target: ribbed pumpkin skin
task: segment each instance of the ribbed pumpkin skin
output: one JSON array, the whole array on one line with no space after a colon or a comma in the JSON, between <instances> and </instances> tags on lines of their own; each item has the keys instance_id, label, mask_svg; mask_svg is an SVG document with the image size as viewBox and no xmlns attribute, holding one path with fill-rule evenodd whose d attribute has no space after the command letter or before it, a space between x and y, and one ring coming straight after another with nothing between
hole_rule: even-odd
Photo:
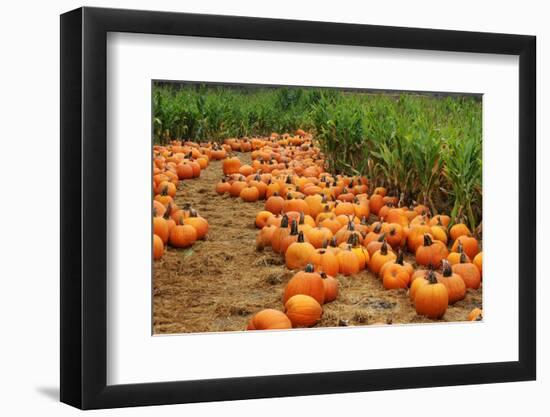
<instances>
[{"instance_id":1,"label":"ribbed pumpkin skin","mask_svg":"<svg viewBox=\"0 0 550 417\"><path fill-rule=\"evenodd\" d=\"M337 257L332 252L325 249L317 249L309 258L308 262L314 265L314 269L318 272L324 272L330 276L336 276L339 271L339 265Z\"/></svg>"},{"instance_id":2,"label":"ribbed pumpkin skin","mask_svg":"<svg viewBox=\"0 0 550 417\"><path fill-rule=\"evenodd\" d=\"M292 328L292 324L289 318L282 312L278 310L272 309L265 309L255 314L248 323L247 330L267 330L284 329L288 329Z\"/></svg>"},{"instance_id":3,"label":"ribbed pumpkin skin","mask_svg":"<svg viewBox=\"0 0 550 417\"><path fill-rule=\"evenodd\" d=\"M320 320L322 313L322 307L315 299L307 295L297 294L290 298L285 304L285 308L286 314L292 323L293 327L309 327L315 325Z\"/></svg>"},{"instance_id":4,"label":"ribbed pumpkin skin","mask_svg":"<svg viewBox=\"0 0 550 417\"><path fill-rule=\"evenodd\" d=\"M444 315L447 309L449 300L448 297L448 293L446 288L443 284L437 283L432 283L428 282L427 284L422 286L416 291L415 300L415 305L417 314L426 316L431 319L439 319Z\"/></svg>"},{"instance_id":5,"label":"ribbed pumpkin skin","mask_svg":"<svg viewBox=\"0 0 550 417\"><path fill-rule=\"evenodd\" d=\"M164 252L164 245L162 240L158 235L154 234L153 237L153 258L156 260L160 259L163 256Z\"/></svg>"},{"instance_id":6,"label":"ribbed pumpkin skin","mask_svg":"<svg viewBox=\"0 0 550 417\"><path fill-rule=\"evenodd\" d=\"M315 272L299 271L301 272L296 273L286 285L283 297L283 305L293 296L298 294L302 294L312 296L321 306L324 302L325 294L325 287L322 279L319 273ZM312 268L314 266L308 265Z\"/></svg>"},{"instance_id":7,"label":"ribbed pumpkin skin","mask_svg":"<svg viewBox=\"0 0 550 417\"><path fill-rule=\"evenodd\" d=\"M285 260L287 268L292 270L295 269L301 269L305 267L309 261L311 255L315 252L315 248L307 242L300 242L298 241L291 244L286 251L285 256Z\"/></svg>"},{"instance_id":8,"label":"ribbed pumpkin skin","mask_svg":"<svg viewBox=\"0 0 550 417\"><path fill-rule=\"evenodd\" d=\"M334 301L337 298L339 290L339 284L337 280L333 277L331 276L325 276L327 277L323 278L323 282L325 289L325 295L324 302L326 303Z\"/></svg>"},{"instance_id":9,"label":"ribbed pumpkin skin","mask_svg":"<svg viewBox=\"0 0 550 417\"><path fill-rule=\"evenodd\" d=\"M474 264L470 263L459 263L452 265L452 271L460 276L464 281L466 288L479 289L481 282L481 276L478 269Z\"/></svg>"}]
</instances>

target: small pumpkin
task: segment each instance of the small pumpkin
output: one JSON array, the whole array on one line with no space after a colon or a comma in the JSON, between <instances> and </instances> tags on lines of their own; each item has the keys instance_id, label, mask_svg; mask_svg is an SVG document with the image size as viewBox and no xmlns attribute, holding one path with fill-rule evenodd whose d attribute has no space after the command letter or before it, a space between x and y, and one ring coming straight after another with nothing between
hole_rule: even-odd
<instances>
[{"instance_id":1,"label":"small pumpkin","mask_svg":"<svg viewBox=\"0 0 550 417\"><path fill-rule=\"evenodd\" d=\"M466 292L466 287L464 282L462 278L457 274L452 272L452 268L450 264L447 260L442 260L442 273L438 281L443 284L447 288L449 300L449 304L453 304L458 301L464 299Z\"/></svg>"},{"instance_id":2,"label":"small pumpkin","mask_svg":"<svg viewBox=\"0 0 550 417\"><path fill-rule=\"evenodd\" d=\"M321 248L324 242L329 240L332 238L333 234L330 229L322 226L318 226L311 228L305 232L307 239L315 248Z\"/></svg>"},{"instance_id":3,"label":"small pumpkin","mask_svg":"<svg viewBox=\"0 0 550 417\"><path fill-rule=\"evenodd\" d=\"M471 233L467 225L463 223L455 223L449 230L449 234L451 238L453 241L457 239L461 236L466 236L471 234Z\"/></svg>"},{"instance_id":4,"label":"small pumpkin","mask_svg":"<svg viewBox=\"0 0 550 417\"><path fill-rule=\"evenodd\" d=\"M226 158L223 162L223 172L225 175L229 175L239 173L239 170L241 166L241 163L239 159L235 157L231 158Z\"/></svg>"},{"instance_id":5,"label":"small pumpkin","mask_svg":"<svg viewBox=\"0 0 550 417\"><path fill-rule=\"evenodd\" d=\"M423 245L417 248L415 256L417 264L426 266L430 266L434 268L439 268L441 261L447 257L448 251L446 247L442 242L438 241L433 241L429 234L424 234L424 241Z\"/></svg>"},{"instance_id":6,"label":"small pumpkin","mask_svg":"<svg viewBox=\"0 0 550 417\"><path fill-rule=\"evenodd\" d=\"M262 228L258 233L256 239L256 250L261 251L266 247L271 246L273 235L277 227L273 225L269 225Z\"/></svg>"},{"instance_id":7,"label":"small pumpkin","mask_svg":"<svg viewBox=\"0 0 550 417\"><path fill-rule=\"evenodd\" d=\"M339 289L339 284L337 280L332 276L328 275L324 272L321 272L321 277L323 281L325 289L325 293L324 302L326 303L334 301L337 298Z\"/></svg>"},{"instance_id":8,"label":"small pumpkin","mask_svg":"<svg viewBox=\"0 0 550 417\"><path fill-rule=\"evenodd\" d=\"M169 239L169 243L173 246L177 248L185 248L189 247L193 245L197 239L197 233L196 229L192 226L188 224L177 224L171 231Z\"/></svg>"},{"instance_id":9,"label":"small pumpkin","mask_svg":"<svg viewBox=\"0 0 550 417\"><path fill-rule=\"evenodd\" d=\"M369 263L369 268L374 274L378 274L383 265L387 262L395 260L397 257L395 253L390 249L388 247L387 243L384 241L380 249L374 253Z\"/></svg>"},{"instance_id":10,"label":"small pumpkin","mask_svg":"<svg viewBox=\"0 0 550 417\"><path fill-rule=\"evenodd\" d=\"M290 320L287 315L282 312L278 310L272 309L264 309L253 316L248 323L247 330L267 330L290 329L292 328L292 324Z\"/></svg>"},{"instance_id":11,"label":"small pumpkin","mask_svg":"<svg viewBox=\"0 0 550 417\"><path fill-rule=\"evenodd\" d=\"M331 276L336 276L339 271L339 265L338 260L336 256L333 252L326 249L326 247L321 247L323 248L316 249L311 256L308 261L314 265L314 269L319 272L325 272Z\"/></svg>"},{"instance_id":12,"label":"small pumpkin","mask_svg":"<svg viewBox=\"0 0 550 417\"><path fill-rule=\"evenodd\" d=\"M227 182L225 178L222 178L221 181L216 184L215 190L217 194L221 195L230 191L231 185L229 182Z\"/></svg>"},{"instance_id":13,"label":"small pumpkin","mask_svg":"<svg viewBox=\"0 0 550 417\"><path fill-rule=\"evenodd\" d=\"M280 225L274 232L272 238L271 244L272 248L275 253L281 253L281 246L284 239L290 232L288 215L287 217L286 214L282 216Z\"/></svg>"},{"instance_id":14,"label":"small pumpkin","mask_svg":"<svg viewBox=\"0 0 550 417\"><path fill-rule=\"evenodd\" d=\"M339 264L339 272L346 276L356 274L360 271L360 267L359 260L356 254L352 251L350 246L348 244L348 247L339 251L336 256Z\"/></svg>"},{"instance_id":15,"label":"small pumpkin","mask_svg":"<svg viewBox=\"0 0 550 417\"><path fill-rule=\"evenodd\" d=\"M164 252L164 244L161 238L156 234L154 234L153 237L153 258L156 260L160 259L163 256Z\"/></svg>"},{"instance_id":16,"label":"small pumpkin","mask_svg":"<svg viewBox=\"0 0 550 417\"><path fill-rule=\"evenodd\" d=\"M473 263L467 262L466 255L462 253L460 263L452 265L452 271L460 276L464 281L466 288L479 289L481 282L481 277L480 273L478 269Z\"/></svg>"},{"instance_id":17,"label":"small pumpkin","mask_svg":"<svg viewBox=\"0 0 550 417\"><path fill-rule=\"evenodd\" d=\"M464 235L458 237L453 244L452 251L457 251L458 246L459 242L463 247L464 252L471 260L480 252L479 245L477 239L471 236Z\"/></svg>"},{"instance_id":18,"label":"small pumpkin","mask_svg":"<svg viewBox=\"0 0 550 417\"><path fill-rule=\"evenodd\" d=\"M384 271L382 275L383 285L385 289L400 289L407 288L409 284L410 279L410 275L408 270L402 265L398 263L394 262L395 263L389 262L384 265Z\"/></svg>"},{"instance_id":19,"label":"small pumpkin","mask_svg":"<svg viewBox=\"0 0 550 417\"><path fill-rule=\"evenodd\" d=\"M309 327L315 325L320 320L323 311L321 306L315 299L310 296L301 294L296 294L285 302L285 311L287 316L290 320L293 327Z\"/></svg>"},{"instance_id":20,"label":"small pumpkin","mask_svg":"<svg viewBox=\"0 0 550 417\"><path fill-rule=\"evenodd\" d=\"M203 239L207 235L209 227L207 220L200 216L198 214L195 209L191 209L188 217L184 219L184 224L190 225L195 228L197 235L197 240Z\"/></svg>"},{"instance_id":21,"label":"small pumpkin","mask_svg":"<svg viewBox=\"0 0 550 417\"><path fill-rule=\"evenodd\" d=\"M274 214L279 214L282 212L284 203L284 199L276 192L266 200L265 205L265 210L270 212Z\"/></svg>"},{"instance_id":22,"label":"small pumpkin","mask_svg":"<svg viewBox=\"0 0 550 417\"><path fill-rule=\"evenodd\" d=\"M483 319L483 314L482 309L478 308L475 308L468 314L467 319L469 321L482 321Z\"/></svg>"},{"instance_id":23,"label":"small pumpkin","mask_svg":"<svg viewBox=\"0 0 550 417\"><path fill-rule=\"evenodd\" d=\"M428 274L426 284L419 287L416 292L414 299L417 314L425 316L431 319L440 319L445 313L449 303L449 298L446 286L438 282L434 274Z\"/></svg>"},{"instance_id":24,"label":"small pumpkin","mask_svg":"<svg viewBox=\"0 0 550 417\"><path fill-rule=\"evenodd\" d=\"M248 187L244 187L240 192L240 197L243 201L248 202L254 202L258 201L259 197L259 191L257 187L249 186Z\"/></svg>"},{"instance_id":25,"label":"small pumpkin","mask_svg":"<svg viewBox=\"0 0 550 417\"><path fill-rule=\"evenodd\" d=\"M304 236L302 232L299 232L297 239L297 241L291 244L286 251L285 256L285 261L287 268L291 269L300 269L304 268L307 264L312 255L315 252L315 248L309 243L304 241Z\"/></svg>"},{"instance_id":26,"label":"small pumpkin","mask_svg":"<svg viewBox=\"0 0 550 417\"><path fill-rule=\"evenodd\" d=\"M474 264L478 269L480 273L481 276L482 274L482 258L483 254L484 253L480 252L474 257L473 262Z\"/></svg>"}]
</instances>

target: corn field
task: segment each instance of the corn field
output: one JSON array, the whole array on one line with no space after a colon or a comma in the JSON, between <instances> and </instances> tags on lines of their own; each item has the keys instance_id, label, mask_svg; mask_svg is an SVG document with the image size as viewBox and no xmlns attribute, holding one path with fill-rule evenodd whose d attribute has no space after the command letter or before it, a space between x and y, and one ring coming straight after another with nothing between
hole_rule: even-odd
<instances>
[{"instance_id":1,"label":"corn field","mask_svg":"<svg viewBox=\"0 0 550 417\"><path fill-rule=\"evenodd\" d=\"M473 229L480 231L482 215L482 105L478 98L463 96L438 96L407 93L393 94L317 88L282 88L180 84L176 87L157 83L153 89L153 130L155 143L165 144L174 139L187 139L203 142L245 137L268 136L273 132L292 132L299 128L311 132L326 157L327 170L336 173L365 176L369 179L371 188L385 186L390 194L399 196L402 205L418 203L426 204L437 212L449 213L453 221L464 221Z\"/></svg>"}]
</instances>

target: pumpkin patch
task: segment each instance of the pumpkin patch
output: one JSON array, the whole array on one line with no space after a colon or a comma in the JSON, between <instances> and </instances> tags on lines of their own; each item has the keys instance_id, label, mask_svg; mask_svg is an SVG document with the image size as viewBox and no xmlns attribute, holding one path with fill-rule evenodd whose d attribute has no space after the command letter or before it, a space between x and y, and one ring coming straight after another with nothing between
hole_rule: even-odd
<instances>
[{"instance_id":1,"label":"pumpkin patch","mask_svg":"<svg viewBox=\"0 0 550 417\"><path fill-rule=\"evenodd\" d=\"M376 166L357 169L362 160L346 156L355 170L346 170L327 143L330 132L305 124L282 132L253 130L232 135L223 133L225 126L209 131L212 137L188 137L186 131L160 132L158 142L153 147L152 206L152 256L154 264L154 333L237 330L269 330L347 325L395 324L416 322L482 320L482 233L465 206L459 211L451 205L440 205L440 198L424 198L423 190L404 191L390 169L378 174Z\"/></svg>"}]
</instances>

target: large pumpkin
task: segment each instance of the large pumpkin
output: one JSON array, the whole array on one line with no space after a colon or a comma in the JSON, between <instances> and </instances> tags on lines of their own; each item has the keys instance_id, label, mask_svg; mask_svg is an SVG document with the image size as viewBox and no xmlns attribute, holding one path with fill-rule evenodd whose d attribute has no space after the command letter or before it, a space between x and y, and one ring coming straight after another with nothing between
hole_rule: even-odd
<instances>
[{"instance_id":1,"label":"large pumpkin","mask_svg":"<svg viewBox=\"0 0 550 417\"><path fill-rule=\"evenodd\" d=\"M312 264L307 264L305 270L297 272L286 285L283 296L283 305L287 302L289 298L297 294L304 294L312 297L321 304L324 304L325 292L325 286L320 274L314 271L314 268Z\"/></svg>"},{"instance_id":2,"label":"large pumpkin","mask_svg":"<svg viewBox=\"0 0 550 417\"><path fill-rule=\"evenodd\" d=\"M473 263L467 262L464 252L461 257L461 262L452 266L452 271L460 276L464 281L466 288L479 289L481 282L481 277L480 273L478 269Z\"/></svg>"},{"instance_id":3,"label":"large pumpkin","mask_svg":"<svg viewBox=\"0 0 550 417\"><path fill-rule=\"evenodd\" d=\"M301 294L297 294L290 298L285 304L285 313L292 323L293 327L309 327L315 325L320 319L322 315L322 307L315 299L310 296Z\"/></svg>"},{"instance_id":4,"label":"large pumpkin","mask_svg":"<svg viewBox=\"0 0 550 417\"><path fill-rule=\"evenodd\" d=\"M449 300L447 288L442 284L437 281L434 274L428 274L428 279L426 284L417 289L415 297L415 306L417 314L426 316L432 319L440 319L445 313L448 306Z\"/></svg>"},{"instance_id":5,"label":"large pumpkin","mask_svg":"<svg viewBox=\"0 0 550 417\"><path fill-rule=\"evenodd\" d=\"M448 251L446 247L442 242L438 241L432 241L432 240L429 234L424 234L424 241L423 245L418 247L416 251L416 263L420 265L426 266L430 266L434 268L439 268L442 260L446 258L448 254Z\"/></svg>"},{"instance_id":6,"label":"large pumpkin","mask_svg":"<svg viewBox=\"0 0 550 417\"><path fill-rule=\"evenodd\" d=\"M290 320L287 315L282 312L278 310L272 309L264 309L253 316L248 323L247 330L267 330L284 329L288 329L292 328L292 324Z\"/></svg>"}]
</instances>

